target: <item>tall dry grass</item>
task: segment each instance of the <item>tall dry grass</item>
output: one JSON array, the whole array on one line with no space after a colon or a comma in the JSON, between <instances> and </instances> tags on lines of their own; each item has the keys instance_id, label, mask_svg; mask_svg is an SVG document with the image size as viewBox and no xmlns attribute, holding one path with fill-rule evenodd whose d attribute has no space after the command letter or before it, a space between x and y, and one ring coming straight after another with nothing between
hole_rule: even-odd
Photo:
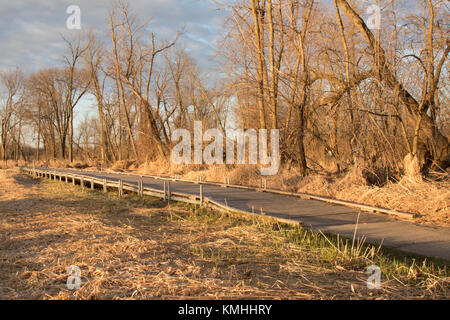
<instances>
[{"instance_id":1,"label":"tall dry grass","mask_svg":"<svg viewBox=\"0 0 450 320\"><path fill-rule=\"evenodd\" d=\"M416 222L450 226L450 180L448 176L440 181L431 181L415 179L405 176L399 181L387 181L381 186L377 186L370 181L373 174L356 167L341 176L321 175L313 175L304 177L294 168L281 167L277 175L267 177L268 187L288 191L314 194L324 196L407 212L423 216ZM195 180L200 176L204 181L223 182L225 177L230 178L230 183L240 185L259 186L261 182L259 167L250 165L214 165L210 166L202 165L191 166L170 164L169 162L154 162L144 164L136 169L136 173L175 176L190 180Z\"/></svg>"},{"instance_id":2,"label":"tall dry grass","mask_svg":"<svg viewBox=\"0 0 450 320\"><path fill-rule=\"evenodd\" d=\"M296 168L289 168L284 166L280 168L278 174L267 178L268 187L287 191L307 193L330 197L337 199L355 202L418 214L423 216L416 222L450 226L450 179L448 174L442 174L439 182L405 176L399 181L387 181L380 185L373 184L372 180L376 173L356 167L341 175L333 175L317 174L303 177ZM181 178L195 181L198 177L202 177L203 181L224 182L224 178L229 178L231 184L259 186L261 182L259 167L255 165L177 165L167 160L163 160L155 162L145 162L141 164L128 160L118 161L107 167L95 162L76 162L72 164L66 161L56 160L36 163L37 166L41 166L84 169L89 170L106 170L168 176ZM11 160L7 164L12 165Z\"/></svg>"}]
</instances>

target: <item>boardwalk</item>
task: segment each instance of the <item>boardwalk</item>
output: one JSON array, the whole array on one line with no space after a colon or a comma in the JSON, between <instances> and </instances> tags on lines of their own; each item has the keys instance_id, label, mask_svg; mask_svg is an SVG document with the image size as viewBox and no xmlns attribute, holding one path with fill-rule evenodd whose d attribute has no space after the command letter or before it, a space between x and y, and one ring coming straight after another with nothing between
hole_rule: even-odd
<instances>
[{"instance_id":1,"label":"boardwalk","mask_svg":"<svg viewBox=\"0 0 450 320\"><path fill-rule=\"evenodd\" d=\"M205 196L232 209L236 209L300 222L303 226L326 233L336 234L352 238L354 234L357 220L358 222L356 237L367 236L367 242L392 248L403 251L441 259L450 260L450 227L444 227L417 225L412 222L399 220L386 215L364 212L343 206L329 204L315 200L307 200L296 197L242 189L228 188L212 185L203 185L203 192ZM121 180L125 183L138 185L138 180L142 179L144 187L163 190L165 181L157 179L132 175L63 169L51 169L50 171L63 172L101 179L107 179L113 181ZM194 195L199 195L199 186L193 182L171 182L171 191Z\"/></svg>"}]
</instances>

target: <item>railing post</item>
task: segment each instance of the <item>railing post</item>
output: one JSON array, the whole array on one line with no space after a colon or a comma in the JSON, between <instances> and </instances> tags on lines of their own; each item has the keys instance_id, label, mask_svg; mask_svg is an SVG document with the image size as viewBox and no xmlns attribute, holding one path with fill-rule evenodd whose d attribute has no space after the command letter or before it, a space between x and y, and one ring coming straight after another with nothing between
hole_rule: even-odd
<instances>
[{"instance_id":1,"label":"railing post","mask_svg":"<svg viewBox=\"0 0 450 320\"><path fill-rule=\"evenodd\" d=\"M80 184L83 191L84 189L84 180L83 176L80 180Z\"/></svg>"},{"instance_id":2,"label":"railing post","mask_svg":"<svg viewBox=\"0 0 450 320\"><path fill-rule=\"evenodd\" d=\"M106 193L107 193L107 180L105 179L103 179L103 192Z\"/></svg>"},{"instance_id":3,"label":"railing post","mask_svg":"<svg viewBox=\"0 0 450 320\"><path fill-rule=\"evenodd\" d=\"M94 178L92 178L91 181L91 190L94 190L95 189Z\"/></svg>"},{"instance_id":4,"label":"railing post","mask_svg":"<svg viewBox=\"0 0 450 320\"><path fill-rule=\"evenodd\" d=\"M139 179L137 185L138 190L137 193L138 197L142 196L141 195L140 193L141 189L141 182Z\"/></svg>"},{"instance_id":5,"label":"railing post","mask_svg":"<svg viewBox=\"0 0 450 320\"><path fill-rule=\"evenodd\" d=\"M167 194L168 198L167 199L169 203L171 199L170 181L168 181L168 190Z\"/></svg>"},{"instance_id":6,"label":"railing post","mask_svg":"<svg viewBox=\"0 0 450 320\"><path fill-rule=\"evenodd\" d=\"M75 186L76 185L75 176L74 174L72 177L72 184Z\"/></svg>"},{"instance_id":7,"label":"railing post","mask_svg":"<svg viewBox=\"0 0 450 320\"><path fill-rule=\"evenodd\" d=\"M200 205L203 205L204 200L203 191L203 184L200 184Z\"/></svg>"},{"instance_id":8,"label":"railing post","mask_svg":"<svg viewBox=\"0 0 450 320\"><path fill-rule=\"evenodd\" d=\"M121 180L119 180L119 198L122 198L123 194L123 181Z\"/></svg>"},{"instance_id":9,"label":"railing post","mask_svg":"<svg viewBox=\"0 0 450 320\"><path fill-rule=\"evenodd\" d=\"M141 197L142 199L143 195L143 182L141 178L139 181L138 187L139 191L138 193L139 197Z\"/></svg>"},{"instance_id":10,"label":"railing post","mask_svg":"<svg viewBox=\"0 0 450 320\"><path fill-rule=\"evenodd\" d=\"M164 181L164 196L163 200L165 201L167 198L166 183L166 181Z\"/></svg>"}]
</instances>

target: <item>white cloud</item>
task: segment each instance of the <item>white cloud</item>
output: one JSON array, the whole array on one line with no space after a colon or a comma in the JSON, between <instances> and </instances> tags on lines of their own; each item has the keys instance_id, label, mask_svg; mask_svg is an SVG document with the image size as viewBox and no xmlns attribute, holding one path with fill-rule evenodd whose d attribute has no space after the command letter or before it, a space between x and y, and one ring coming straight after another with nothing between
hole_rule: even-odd
<instances>
[{"instance_id":1,"label":"white cloud","mask_svg":"<svg viewBox=\"0 0 450 320\"><path fill-rule=\"evenodd\" d=\"M0 5L0 42L2 46L0 53L0 69L19 67L25 71L35 71L40 68L52 67L58 64L61 56L64 52L64 44L61 36L76 32L67 30L65 26L68 15L65 10L69 5L76 4L81 8L81 16L82 28L86 30L92 28L101 33L105 32L107 28L106 22L112 0L93 1L89 0L42 0L34 1L18 0L7 2L3 1ZM179 41L191 51L194 57L199 57L199 64L209 64L208 57L214 53L214 44L219 32L221 17L212 8L208 1L188 0L131 0L130 4L132 9L137 12L141 21L151 20L150 29L155 32L160 40L173 38L184 26L186 34Z\"/></svg>"}]
</instances>

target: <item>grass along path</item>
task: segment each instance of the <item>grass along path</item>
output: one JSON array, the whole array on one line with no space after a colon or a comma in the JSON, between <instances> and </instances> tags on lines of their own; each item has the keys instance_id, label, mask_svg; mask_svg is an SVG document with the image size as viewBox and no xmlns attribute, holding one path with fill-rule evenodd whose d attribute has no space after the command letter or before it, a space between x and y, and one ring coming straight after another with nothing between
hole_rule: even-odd
<instances>
[{"instance_id":1,"label":"grass along path","mask_svg":"<svg viewBox=\"0 0 450 320\"><path fill-rule=\"evenodd\" d=\"M397 299L450 298L448 265L444 262L413 259L392 251L361 245L356 241L340 239L311 232L307 230L277 223L272 219L264 217L256 218L232 213L226 214L182 204L167 204L159 199L149 198L142 200L130 194L120 201L114 193L103 194L97 191L82 190L69 184L31 178L13 170L0 170L0 299L208 299L231 298L334 299ZM365 271L372 264L378 265L382 272L382 288L378 290L367 290L366 281L369 275ZM76 265L81 269L81 288L75 291L67 290L67 266Z\"/></svg>"}]
</instances>

